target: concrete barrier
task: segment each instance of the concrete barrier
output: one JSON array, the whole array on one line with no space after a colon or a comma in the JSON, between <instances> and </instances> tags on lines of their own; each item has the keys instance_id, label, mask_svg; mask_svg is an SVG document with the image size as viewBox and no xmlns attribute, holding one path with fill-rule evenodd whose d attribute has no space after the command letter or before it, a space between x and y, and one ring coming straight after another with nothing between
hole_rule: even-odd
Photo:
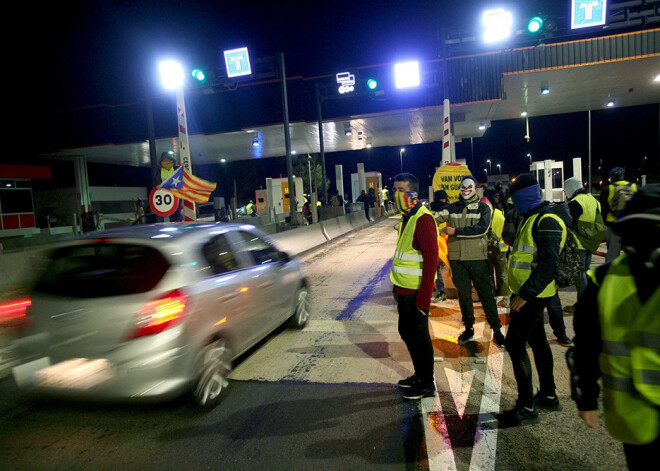
<instances>
[{"instance_id":1,"label":"concrete barrier","mask_svg":"<svg viewBox=\"0 0 660 471\"><path fill-rule=\"evenodd\" d=\"M293 256L302 254L327 242L328 240L324 234L321 224L315 224L270 235L271 240L273 240L277 248Z\"/></svg>"},{"instance_id":2,"label":"concrete barrier","mask_svg":"<svg viewBox=\"0 0 660 471\"><path fill-rule=\"evenodd\" d=\"M331 219L320 222L326 235L330 240L334 239L354 230L354 228L350 222L349 215L346 215Z\"/></svg>"}]
</instances>

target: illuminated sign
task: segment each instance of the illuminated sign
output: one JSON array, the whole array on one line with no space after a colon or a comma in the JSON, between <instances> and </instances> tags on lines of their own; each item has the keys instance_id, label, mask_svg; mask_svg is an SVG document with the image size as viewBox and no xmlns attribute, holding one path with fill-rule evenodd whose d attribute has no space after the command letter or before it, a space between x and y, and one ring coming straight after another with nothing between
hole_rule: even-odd
<instances>
[{"instance_id":1,"label":"illuminated sign","mask_svg":"<svg viewBox=\"0 0 660 471\"><path fill-rule=\"evenodd\" d=\"M240 48L226 51L224 51L225 64L226 62L227 76L230 78L247 75L251 75L251 69L247 47Z\"/></svg>"},{"instance_id":2,"label":"illuminated sign","mask_svg":"<svg viewBox=\"0 0 660 471\"><path fill-rule=\"evenodd\" d=\"M355 90L355 76L347 72L344 72L336 74L336 79L338 84L340 85L338 89L339 93L342 94L352 92Z\"/></svg>"},{"instance_id":3,"label":"illuminated sign","mask_svg":"<svg viewBox=\"0 0 660 471\"><path fill-rule=\"evenodd\" d=\"M607 0L572 0L571 15L571 29L575 29L594 26L602 25L606 24Z\"/></svg>"}]
</instances>

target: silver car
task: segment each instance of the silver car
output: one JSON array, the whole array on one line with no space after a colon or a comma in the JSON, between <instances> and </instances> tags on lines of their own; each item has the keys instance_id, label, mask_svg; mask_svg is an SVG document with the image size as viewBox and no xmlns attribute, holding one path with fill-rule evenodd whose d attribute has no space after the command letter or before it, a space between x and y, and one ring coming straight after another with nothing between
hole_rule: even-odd
<instances>
[{"instance_id":1,"label":"silver car","mask_svg":"<svg viewBox=\"0 0 660 471\"><path fill-rule=\"evenodd\" d=\"M218 402L226 385L231 362L286 321L296 328L304 328L309 318L308 285L299 262L277 249L264 234L251 225L221 223L197 224L161 224L115 229L96 233L55 249L43 274L22 304L28 321L15 345L21 363L12 370L16 383L23 391L101 400L167 399L189 391L200 406L211 407Z\"/></svg>"}]
</instances>

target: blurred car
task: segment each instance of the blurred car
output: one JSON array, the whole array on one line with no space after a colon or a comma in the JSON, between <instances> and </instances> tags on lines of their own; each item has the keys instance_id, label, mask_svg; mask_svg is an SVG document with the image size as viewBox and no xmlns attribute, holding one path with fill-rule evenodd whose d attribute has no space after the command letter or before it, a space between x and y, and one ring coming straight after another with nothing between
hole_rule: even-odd
<instances>
[{"instance_id":1,"label":"blurred car","mask_svg":"<svg viewBox=\"0 0 660 471\"><path fill-rule=\"evenodd\" d=\"M277 249L264 234L252 226L228 223L204 224L168 224L126 227L100 232L55 248L44 272L26 298L0 306L6 315L12 308L15 317L27 320L15 345L20 364L13 368L13 376L19 388L25 392L97 400L168 399L189 391L199 406L212 407L219 401L225 388L232 361L285 322L296 328L304 328L309 318L308 285L299 262Z\"/></svg>"},{"instance_id":2,"label":"blurred car","mask_svg":"<svg viewBox=\"0 0 660 471\"><path fill-rule=\"evenodd\" d=\"M247 205L240 207L236 210L236 213L237 217L246 216L248 216L247 209Z\"/></svg>"}]
</instances>

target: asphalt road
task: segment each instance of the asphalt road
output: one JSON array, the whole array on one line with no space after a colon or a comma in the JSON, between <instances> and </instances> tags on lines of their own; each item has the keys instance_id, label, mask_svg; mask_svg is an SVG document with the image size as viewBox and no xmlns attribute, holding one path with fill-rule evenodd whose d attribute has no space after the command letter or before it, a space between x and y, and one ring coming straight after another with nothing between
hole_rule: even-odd
<instances>
[{"instance_id":1,"label":"asphalt road","mask_svg":"<svg viewBox=\"0 0 660 471\"><path fill-rule=\"evenodd\" d=\"M303 257L312 286L313 308L311 323L302 331L280 329L242 359L231 375L231 385L222 403L211 412L200 413L183 400L156 405L112 405L30 401L20 396L9 376L0 379L0 470L208 469L309 470L327 469L358 470L384 469L439 470L618 470L626 468L621 446L601 428L594 431L581 424L569 395L568 374L564 360L565 349L556 343L548 326L547 330L555 360L555 375L563 411L542 413L539 425L509 427L497 420L499 412L514 406L516 386L508 356L490 341L491 331L483 321L483 312L477 309L477 341L460 348L455 341L462 328L455 300L433 306L430 319L436 356L435 372L438 395L418 401L404 401L397 392L395 383L412 372L410 357L397 332L397 315L388 276L395 240L394 219L389 219L347 236ZM560 293L564 304L574 303L574 289ZM572 317L565 318L571 334Z\"/></svg>"}]
</instances>

